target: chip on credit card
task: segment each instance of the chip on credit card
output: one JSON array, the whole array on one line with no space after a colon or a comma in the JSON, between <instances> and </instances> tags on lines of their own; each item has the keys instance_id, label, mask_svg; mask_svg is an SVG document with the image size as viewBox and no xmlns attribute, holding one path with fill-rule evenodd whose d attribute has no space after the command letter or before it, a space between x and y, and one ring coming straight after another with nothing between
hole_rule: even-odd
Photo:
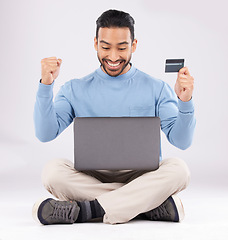
<instances>
[{"instance_id":1,"label":"chip on credit card","mask_svg":"<svg viewBox=\"0 0 228 240\"><path fill-rule=\"evenodd\" d=\"M180 69L184 67L184 59L166 59L165 71L166 73L173 72L179 72Z\"/></svg>"}]
</instances>

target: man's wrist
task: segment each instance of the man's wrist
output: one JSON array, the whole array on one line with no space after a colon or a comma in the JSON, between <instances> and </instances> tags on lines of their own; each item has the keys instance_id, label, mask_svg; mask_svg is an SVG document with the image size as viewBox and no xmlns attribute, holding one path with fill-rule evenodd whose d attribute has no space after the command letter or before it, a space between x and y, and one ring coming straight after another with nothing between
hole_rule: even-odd
<instances>
[{"instance_id":1,"label":"man's wrist","mask_svg":"<svg viewBox=\"0 0 228 240\"><path fill-rule=\"evenodd\" d=\"M48 85L43 84L41 81L42 79L39 80L39 85L37 95L40 97L53 97L53 88L54 84Z\"/></svg>"},{"instance_id":2,"label":"man's wrist","mask_svg":"<svg viewBox=\"0 0 228 240\"><path fill-rule=\"evenodd\" d=\"M181 99L178 98L178 108L180 112L185 113L189 113L194 112L194 106L192 96L190 100L186 102L181 100Z\"/></svg>"},{"instance_id":3,"label":"man's wrist","mask_svg":"<svg viewBox=\"0 0 228 240\"><path fill-rule=\"evenodd\" d=\"M42 80L42 77L40 80L40 84L41 83L45 85L52 85L54 81L52 83L48 83Z\"/></svg>"}]
</instances>

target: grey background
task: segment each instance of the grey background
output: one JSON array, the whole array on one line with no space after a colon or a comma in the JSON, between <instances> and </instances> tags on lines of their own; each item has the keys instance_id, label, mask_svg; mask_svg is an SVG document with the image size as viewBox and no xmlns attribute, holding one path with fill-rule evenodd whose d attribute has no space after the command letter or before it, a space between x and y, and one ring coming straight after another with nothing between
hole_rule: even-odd
<instances>
[{"instance_id":1,"label":"grey background","mask_svg":"<svg viewBox=\"0 0 228 240\"><path fill-rule=\"evenodd\" d=\"M33 114L34 102L40 76L40 62L43 57L57 56L63 60L60 74L55 84L54 93L58 91L60 86L70 79L82 77L90 73L100 66L93 45L93 39L95 35L95 22L98 16L104 11L111 8L121 9L130 13L136 21L135 29L139 47L133 55L132 63L139 69L174 86L177 74L164 74L165 58L185 58L191 74L195 79L194 101L197 124L193 145L187 150L182 151L170 145L163 136L162 145L163 157L180 157L186 161L192 171L192 184L202 185L216 188L226 186L228 182L227 173L228 168L227 157L227 135L228 129L227 96L228 32L227 2L222 0L212 1L181 1L177 0L169 1L151 1L147 0L137 1L109 1L41 0L37 1L25 0L0 1L0 51L1 55L0 60L1 85L0 92L0 109L1 113L0 124L0 183L1 195L8 189L13 192L22 189L41 188L40 175L43 165L51 158L65 158L73 160L73 142L72 125L55 140L49 143L41 143L34 137Z\"/></svg>"}]
</instances>

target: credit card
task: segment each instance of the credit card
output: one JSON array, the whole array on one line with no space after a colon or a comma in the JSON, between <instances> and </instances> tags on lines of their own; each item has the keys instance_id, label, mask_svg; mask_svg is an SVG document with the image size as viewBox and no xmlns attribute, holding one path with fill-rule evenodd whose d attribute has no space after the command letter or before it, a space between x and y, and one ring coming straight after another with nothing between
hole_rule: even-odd
<instances>
[{"instance_id":1,"label":"credit card","mask_svg":"<svg viewBox=\"0 0 228 240\"><path fill-rule=\"evenodd\" d=\"M173 72L179 72L180 69L184 67L184 59L166 59L165 71L166 73Z\"/></svg>"}]
</instances>

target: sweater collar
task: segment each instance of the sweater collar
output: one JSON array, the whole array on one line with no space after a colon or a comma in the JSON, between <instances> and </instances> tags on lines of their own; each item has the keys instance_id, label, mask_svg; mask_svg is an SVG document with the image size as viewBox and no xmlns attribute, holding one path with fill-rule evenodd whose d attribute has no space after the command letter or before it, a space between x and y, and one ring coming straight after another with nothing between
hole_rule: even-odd
<instances>
[{"instance_id":1,"label":"sweater collar","mask_svg":"<svg viewBox=\"0 0 228 240\"><path fill-rule=\"evenodd\" d=\"M136 69L132 64L131 67L129 71L123 74L119 75L115 77L110 76L101 69L101 67L96 70L96 73L103 79L111 81L117 81L126 80L132 77L134 74L136 70Z\"/></svg>"}]
</instances>

